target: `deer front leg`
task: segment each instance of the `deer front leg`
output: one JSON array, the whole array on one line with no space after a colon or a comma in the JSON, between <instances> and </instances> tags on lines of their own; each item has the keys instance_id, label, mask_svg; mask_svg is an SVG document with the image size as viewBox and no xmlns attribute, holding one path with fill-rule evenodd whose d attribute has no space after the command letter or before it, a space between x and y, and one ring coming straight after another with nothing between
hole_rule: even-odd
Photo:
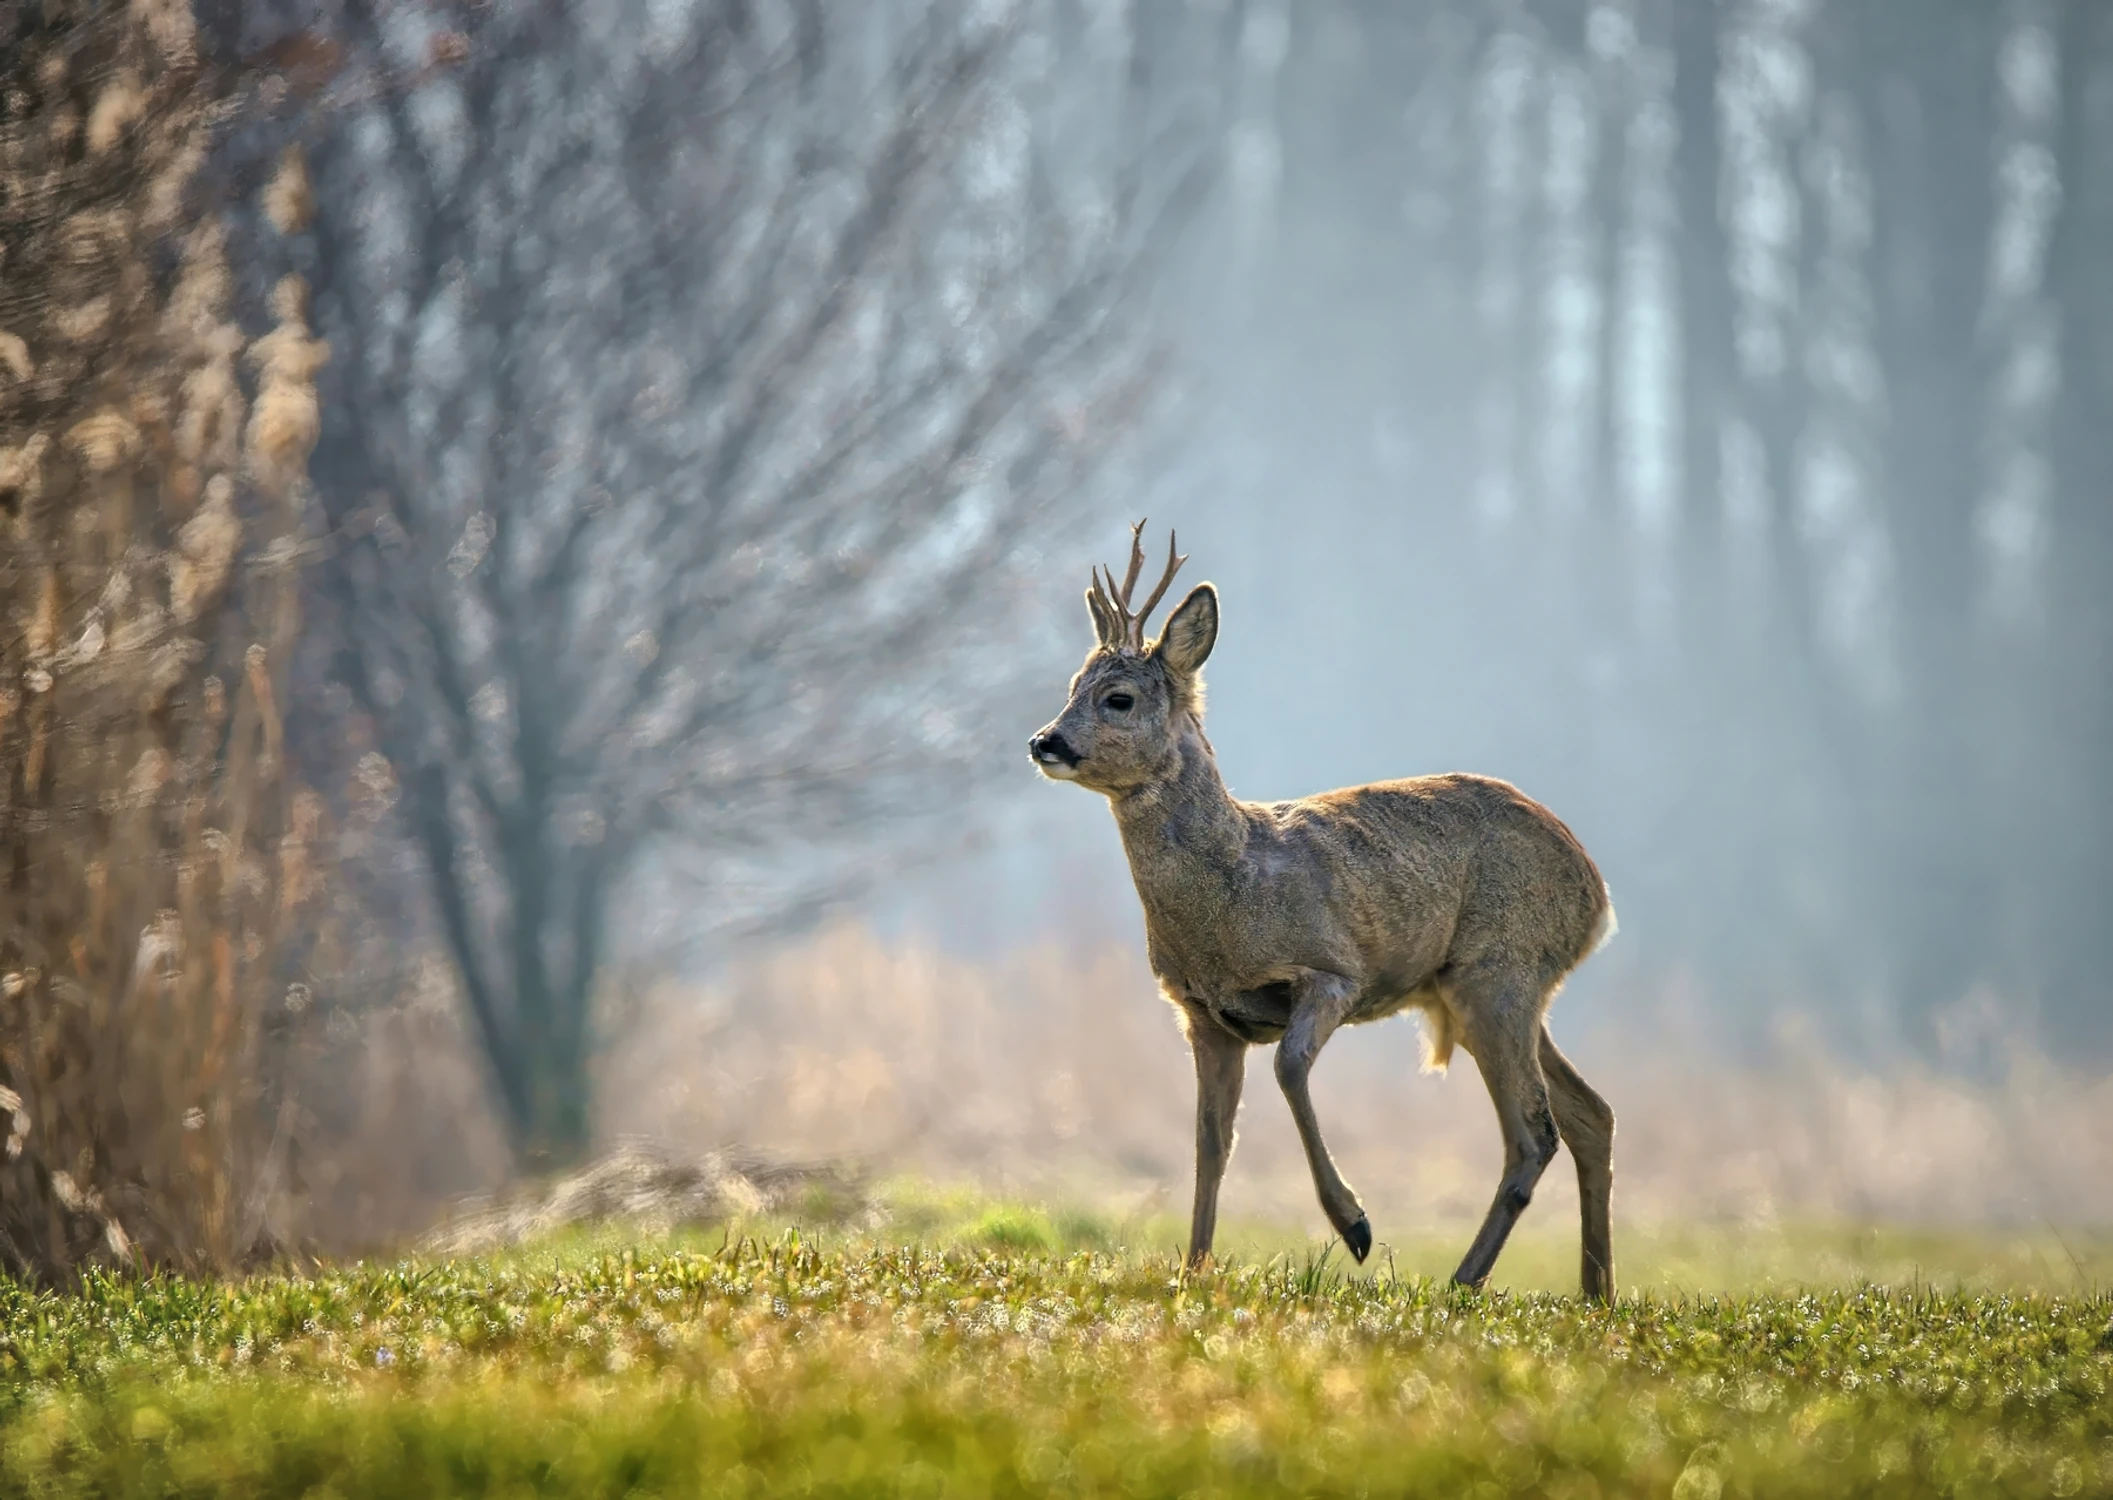
<instances>
[{"instance_id":1,"label":"deer front leg","mask_svg":"<svg viewBox=\"0 0 2113 1500\"><path fill-rule=\"evenodd\" d=\"M1294 984L1294 1005L1290 1023L1278 1046L1275 1070L1300 1136L1324 1212L1359 1264L1370 1252L1373 1238L1367 1218L1355 1195L1339 1173L1322 1138L1308 1088L1310 1070L1322 1045L1347 1016L1356 992L1350 981L1338 975L1309 971Z\"/></svg>"},{"instance_id":2,"label":"deer front leg","mask_svg":"<svg viewBox=\"0 0 2113 1500\"><path fill-rule=\"evenodd\" d=\"M1230 1034L1210 1015L1197 1007L1185 1007L1185 1018L1196 1069L1198 1086L1194 1199L1187 1262L1191 1268L1199 1267L1210 1255L1214 1238L1219 1189L1234 1145L1234 1125L1243 1086L1246 1043Z\"/></svg>"}]
</instances>

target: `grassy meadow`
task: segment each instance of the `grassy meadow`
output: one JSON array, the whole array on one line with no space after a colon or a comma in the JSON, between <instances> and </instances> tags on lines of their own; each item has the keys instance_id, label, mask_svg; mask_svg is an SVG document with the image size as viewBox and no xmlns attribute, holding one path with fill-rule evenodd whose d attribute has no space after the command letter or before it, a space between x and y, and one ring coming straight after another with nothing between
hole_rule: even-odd
<instances>
[{"instance_id":1,"label":"grassy meadow","mask_svg":"<svg viewBox=\"0 0 2113 1500\"><path fill-rule=\"evenodd\" d=\"M2113 1491L2113 1300L2097 1291L2113 1241L2073 1236L1884 1231L1838 1226L1632 1230L1623 1241L1625 1294L1614 1309L1587 1309L1566 1293L1573 1242L1553 1225L1522 1234L1490 1294L1460 1294L1437 1276L1459 1245L1447 1237L1382 1248L1361 1270L1279 1228L1231 1225L1226 1265L1199 1277L1180 1274L1167 1218L1129 1220L900 1184L878 1222L806 1230L784 1223L632 1242L612 1226L479 1259L368 1263L229 1283L97 1280L71 1294L37 1294L0 1282L0 1495L459 1495L1495 1495L2073 1495Z\"/></svg>"}]
</instances>

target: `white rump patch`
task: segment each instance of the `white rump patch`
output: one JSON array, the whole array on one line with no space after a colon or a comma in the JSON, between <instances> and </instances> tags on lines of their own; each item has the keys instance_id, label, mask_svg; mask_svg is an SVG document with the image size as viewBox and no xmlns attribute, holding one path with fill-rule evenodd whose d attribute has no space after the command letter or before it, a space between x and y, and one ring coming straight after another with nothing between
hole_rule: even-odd
<instances>
[{"instance_id":1,"label":"white rump patch","mask_svg":"<svg viewBox=\"0 0 2113 1500\"><path fill-rule=\"evenodd\" d=\"M1617 915L1609 892L1603 887L1606 903L1594 933L1588 955L1604 948L1616 935L1619 929Z\"/></svg>"}]
</instances>

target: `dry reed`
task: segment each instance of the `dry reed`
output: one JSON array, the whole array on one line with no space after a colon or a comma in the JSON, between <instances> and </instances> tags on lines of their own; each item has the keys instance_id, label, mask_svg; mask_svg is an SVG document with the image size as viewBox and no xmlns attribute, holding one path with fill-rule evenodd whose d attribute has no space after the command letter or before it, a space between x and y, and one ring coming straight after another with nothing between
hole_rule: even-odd
<instances>
[{"instance_id":1,"label":"dry reed","mask_svg":"<svg viewBox=\"0 0 2113 1500\"><path fill-rule=\"evenodd\" d=\"M0 1172L0 1269L62 1277L90 1259L224 1267L291 1239L300 1105L289 1086L307 1019L288 953L309 922L327 852L323 802L289 773L281 712L299 619L295 566L318 346L305 334L297 286L281 288L277 328L251 347L263 380L245 444L225 232L215 219L182 214L216 114L192 52L188 8L55 7L9 41L10 110L0 140L10 206L0 316L8 373L0 379L0 1070L0 1107L10 1120Z\"/></svg>"}]
</instances>

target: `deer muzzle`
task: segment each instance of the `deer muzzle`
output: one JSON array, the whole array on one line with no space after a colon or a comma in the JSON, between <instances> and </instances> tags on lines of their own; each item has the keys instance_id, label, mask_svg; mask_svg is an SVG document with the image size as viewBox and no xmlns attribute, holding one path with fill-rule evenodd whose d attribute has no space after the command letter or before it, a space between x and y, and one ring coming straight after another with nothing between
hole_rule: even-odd
<instances>
[{"instance_id":1,"label":"deer muzzle","mask_svg":"<svg viewBox=\"0 0 2113 1500\"><path fill-rule=\"evenodd\" d=\"M1029 741L1030 756L1044 774L1059 779L1070 779L1083 757L1078 754L1058 732L1045 731L1036 734Z\"/></svg>"}]
</instances>

